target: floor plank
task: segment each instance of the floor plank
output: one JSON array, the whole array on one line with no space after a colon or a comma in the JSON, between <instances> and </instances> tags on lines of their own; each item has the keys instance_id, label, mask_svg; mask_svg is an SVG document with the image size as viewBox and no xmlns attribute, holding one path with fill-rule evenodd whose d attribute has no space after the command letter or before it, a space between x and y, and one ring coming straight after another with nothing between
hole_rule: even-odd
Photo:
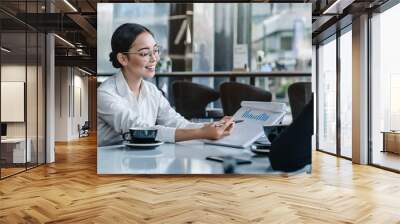
<instances>
[{"instance_id":1,"label":"floor plank","mask_svg":"<svg viewBox=\"0 0 400 224\"><path fill-rule=\"evenodd\" d=\"M56 163L39 167L0 181L0 223L400 223L400 175L369 166L354 165L349 161L318 152L313 153L313 166L312 174L301 174L288 177L282 176L254 176L250 175L208 176L123 175L101 176L96 175L96 141L95 136L68 143L56 143Z\"/></svg>"}]
</instances>

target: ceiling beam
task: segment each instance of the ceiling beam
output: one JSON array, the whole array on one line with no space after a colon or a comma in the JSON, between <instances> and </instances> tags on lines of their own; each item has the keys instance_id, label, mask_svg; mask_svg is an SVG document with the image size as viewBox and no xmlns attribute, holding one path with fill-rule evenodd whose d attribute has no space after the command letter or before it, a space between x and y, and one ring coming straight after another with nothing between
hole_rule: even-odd
<instances>
[{"instance_id":1,"label":"ceiling beam","mask_svg":"<svg viewBox=\"0 0 400 224\"><path fill-rule=\"evenodd\" d=\"M96 28L95 28L87 21L88 20L78 13L79 14L73 13L67 14L67 16L83 29L83 31L87 34L88 38L86 38L86 40L91 47L92 45L92 47L97 45L96 39L97 37L96 32L97 34Z\"/></svg>"},{"instance_id":2,"label":"ceiling beam","mask_svg":"<svg viewBox=\"0 0 400 224\"><path fill-rule=\"evenodd\" d=\"M86 67L92 70L92 71L96 71L97 62L95 57L87 56L55 56L55 65L58 66L75 66Z\"/></svg>"},{"instance_id":3,"label":"ceiling beam","mask_svg":"<svg viewBox=\"0 0 400 224\"><path fill-rule=\"evenodd\" d=\"M312 23L312 33L316 33L331 25L332 22L330 21L332 20L336 17L334 16L319 16L316 21Z\"/></svg>"}]
</instances>

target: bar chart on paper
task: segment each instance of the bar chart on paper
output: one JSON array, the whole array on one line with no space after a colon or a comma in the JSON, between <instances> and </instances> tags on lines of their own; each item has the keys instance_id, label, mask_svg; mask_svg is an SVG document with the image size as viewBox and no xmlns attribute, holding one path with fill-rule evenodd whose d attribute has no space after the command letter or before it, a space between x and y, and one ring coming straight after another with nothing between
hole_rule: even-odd
<instances>
[{"instance_id":1,"label":"bar chart on paper","mask_svg":"<svg viewBox=\"0 0 400 224\"><path fill-rule=\"evenodd\" d=\"M232 147L243 148L249 147L252 143L262 136L264 135L263 126L268 126L275 125L282 120L286 112L285 105L281 103L261 102L256 102L244 101L245 103L242 102L241 107L233 116L233 120L243 120L243 122L235 124L235 127L230 135L218 140L205 140L204 139L205 143Z\"/></svg>"},{"instance_id":2,"label":"bar chart on paper","mask_svg":"<svg viewBox=\"0 0 400 224\"><path fill-rule=\"evenodd\" d=\"M267 121L269 117L269 115L267 113L263 112L257 114L253 112L249 109L250 110L246 110L242 115L242 118L246 118L260 121Z\"/></svg>"}]
</instances>

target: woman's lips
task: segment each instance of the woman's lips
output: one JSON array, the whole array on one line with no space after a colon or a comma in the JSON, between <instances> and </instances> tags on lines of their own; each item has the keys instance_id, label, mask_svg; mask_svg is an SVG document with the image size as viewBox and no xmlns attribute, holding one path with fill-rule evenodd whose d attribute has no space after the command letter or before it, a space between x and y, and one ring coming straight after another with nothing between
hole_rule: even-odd
<instances>
[{"instance_id":1,"label":"woman's lips","mask_svg":"<svg viewBox=\"0 0 400 224\"><path fill-rule=\"evenodd\" d=\"M155 65L151 65L153 66L145 66L146 69L152 71L156 70L155 69Z\"/></svg>"}]
</instances>

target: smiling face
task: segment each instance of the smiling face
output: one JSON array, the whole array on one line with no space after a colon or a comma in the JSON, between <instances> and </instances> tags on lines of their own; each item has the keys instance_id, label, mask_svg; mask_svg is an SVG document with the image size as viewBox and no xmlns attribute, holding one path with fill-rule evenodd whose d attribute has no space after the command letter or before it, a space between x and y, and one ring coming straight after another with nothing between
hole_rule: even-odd
<instances>
[{"instance_id":1,"label":"smiling face","mask_svg":"<svg viewBox=\"0 0 400 224\"><path fill-rule=\"evenodd\" d=\"M158 46L154 39L152 35L147 32L142 32L144 33L139 34L135 40L132 44L128 52L124 53L119 53L118 58L119 61L123 67L123 68L129 75L133 75L137 77L152 78L155 74L155 68L160 56L156 53Z\"/></svg>"}]
</instances>

